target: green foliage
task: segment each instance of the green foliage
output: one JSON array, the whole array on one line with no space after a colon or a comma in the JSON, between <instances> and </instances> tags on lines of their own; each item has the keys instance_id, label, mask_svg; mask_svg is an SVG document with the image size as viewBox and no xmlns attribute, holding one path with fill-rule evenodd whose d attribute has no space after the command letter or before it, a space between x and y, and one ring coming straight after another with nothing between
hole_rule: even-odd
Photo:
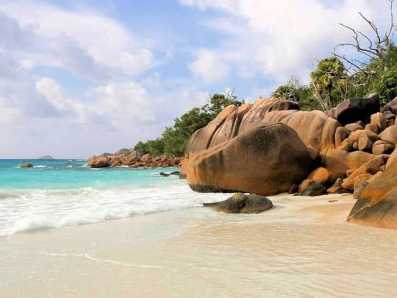
<instances>
[{"instance_id":1,"label":"green foliage","mask_svg":"<svg viewBox=\"0 0 397 298\"><path fill-rule=\"evenodd\" d=\"M377 93L383 104L387 103L397 96L397 47L390 43L389 47L381 58L377 57L373 58L364 66L359 70L349 75L343 63L336 57L326 58L320 61L316 68L311 74L311 81L309 86L301 86L294 80L290 80L287 84L279 86L273 93L273 97L281 99L298 101L302 110L308 110L317 109L328 110L347 98L363 98L369 94Z\"/></svg>"},{"instance_id":2,"label":"green foliage","mask_svg":"<svg viewBox=\"0 0 397 298\"><path fill-rule=\"evenodd\" d=\"M214 94L211 98L209 104L204 105L201 109L207 113L211 119L211 120L215 118L224 108L230 105L240 106L243 102L238 101L236 97L231 93L227 94Z\"/></svg>"},{"instance_id":3,"label":"green foliage","mask_svg":"<svg viewBox=\"0 0 397 298\"><path fill-rule=\"evenodd\" d=\"M143 153L149 153L155 156L164 153L171 156L182 156L184 153L186 145L191 135L197 130L207 125L212 120L226 107L232 104L237 106L241 105L241 102L237 100L235 96L231 94L214 94L210 99L209 103L200 108L194 108L185 113L174 121L174 125L165 129L160 138L154 140L150 140L146 142L140 142L135 145L134 149Z\"/></svg>"},{"instance_id":4,"label":"green foliage","mask_svg":"<svg viewBox=\"0 0 397 298\"><path fill-rule=\"evenodd\" d=\"M393 69L387 70L385 71L376 83L374 87L383 103L387 103L393 99L397 96L397 69L394 67Z\"/></svg>"},{"instance_id":5,"label":"green foliage","mask_svg":"<svg viewBox=\"0 0 397 298\"><path fill-rule=\"evenodd\" d=\"M298 102L300 98L300 89L299 87L289 83L288 84L279 86L273 93L272 96L275 98L286 100L290 100L293 101Z\"/></svg>"},{"instance_id":6,"label":"green foliage","mask_svg":"<svg viewBox=\"0 0 397 298\"><path fill-rule=\"evenodd\" d=\"M396 86L395 86L397 66L397 47L390 43L389 47L381 58L374 58L368 61L367 65L354 73L349 77L348 94L348 98L356 97L360 98L374 92L378 94L382 102L386 103L391 100L396 96Z\"/></svg>"},{"instance_id":7,"label":"green foliage","mask_svg":"<svg viewBox=\"0 0 397 298\"><path fill-rule=\"evenodd\" d=\"M294 79L290 79L287 84L279 86L273 93L272 96L275 98L294 101L299 103L301 110L309 110L318 109L319 105L317 101L313 98L313 92L311 88L307 86L301 86L298 81Z\"/></svg>"},{"instance_id":8,"label":"green foliage","mask_svg":"<svg viewBox=\"0 0 397 298\"><path fill-rule=\"evenodd\" d=\"M328 110L344 100L347 94L349 78L346 70L344 65L338 58L334 57L330 57L324 59L320 61L316 68L311 74L311 85L313 89L314 95L323 110Z\"/></svg>"},{"instance_id":9,"label":"green foliage","mask_svg":"<svg viewBox=\"0 0 397 298\"><path fill-rule=\"evenodd\" d=\"M152 155L159 155L163 153L164 149L164 144L163 140L159 139L151 140L150 140L146 142L140 142L135 145L134 150L135 150L144 154L149 153Z\"/></svg>"}]
</instances>

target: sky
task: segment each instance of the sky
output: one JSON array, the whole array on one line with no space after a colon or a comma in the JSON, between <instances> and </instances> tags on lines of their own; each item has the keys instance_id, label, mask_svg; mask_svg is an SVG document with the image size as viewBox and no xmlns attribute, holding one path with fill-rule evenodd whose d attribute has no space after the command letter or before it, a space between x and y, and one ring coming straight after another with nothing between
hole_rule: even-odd
<instances>
[{"instance_id":1,"label":"sky","mask_svg":"<svg viewBox=\"0 0 397 298\"><path fill-rule=\"evenodd\" d=\"M207 103L212 93L232 90L239 99L251 101L259 97L269 96L276 87L293 77L304 83L308 83L310 72L319 60L330 55L337 43L350 40L350 33L339 26L340 21L369 33L356 12L361 11L382 26L387 26L387 2L383 0L122 0L52 0L18 1L0 0L0 154L0 158L32 158L48 154L60 158L85 158L98 153L115 151L121 148L131 148L137 141L155 138L178 116L193 107Z\"/></svg>"}]
</instances>

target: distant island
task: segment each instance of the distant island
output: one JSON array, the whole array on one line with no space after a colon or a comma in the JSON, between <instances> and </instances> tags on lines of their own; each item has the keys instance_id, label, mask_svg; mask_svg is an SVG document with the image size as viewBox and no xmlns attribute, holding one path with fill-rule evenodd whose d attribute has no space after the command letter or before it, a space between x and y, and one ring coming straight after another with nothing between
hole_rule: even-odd
<instances>
[{"instance_id":1,"label":"distant island","mask_svg":"<svg viewBox=\"0 0 397 298\"><path fill-rule=\"evenodd\" d=\"M36 159L41 160L52 160L56 159L49 155L46 155L42 156Z\"/></svg>"}]
</instances>

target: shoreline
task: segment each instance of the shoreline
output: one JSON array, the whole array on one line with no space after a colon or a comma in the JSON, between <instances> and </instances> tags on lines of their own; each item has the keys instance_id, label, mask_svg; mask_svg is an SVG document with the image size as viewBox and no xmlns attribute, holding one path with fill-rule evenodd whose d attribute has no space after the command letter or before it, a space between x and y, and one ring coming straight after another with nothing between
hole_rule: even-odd
<instances>
[{"instance_id":1,"label":"shoreline","mask_svg":"<svg viewBox=\"0 0 397 298\"><path fill-rule=\"evenodd\" d=\"M397 232L349 224L344 221L354 202L350 195L331 195L314 198L298 197L283 194L271 198L276 208L263 213L252 215L218 213L208 208L195 208L151 214L95 224L79 226L70 226L52 230L18 234L0 239L0 273L2 277L0 292L2 297L17 297L29 292L31 297L55 296L60 297L187 297L201 297L205 296L232 297L243 295L250 297L261 296L304 296L309 288L313 295L329 296L333 293L363 294L369 296L380 295L376 290L383 285L382 295L396 294L394 282L397 271L380 260L386 257L391 261L396 260L394 250L397 240ZM374 285L370 283L381 272L383 278ZM344 282L347 273L351 284L357 283L353 289ZM375 257L379 261L368 267L368 262ZM378 252L380 243L390 249ZM350 261L349 267L344 266Z\"/></svg>"}]
</instances>

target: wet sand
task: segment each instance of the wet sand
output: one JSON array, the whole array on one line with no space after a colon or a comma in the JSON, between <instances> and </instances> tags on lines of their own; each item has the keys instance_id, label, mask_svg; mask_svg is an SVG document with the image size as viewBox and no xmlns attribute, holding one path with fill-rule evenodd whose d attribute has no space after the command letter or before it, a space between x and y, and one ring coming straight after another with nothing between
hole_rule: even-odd
<instances>
[{"instance_id":1,"label":"wet sand","mask_svg":"<svg viewBox=\"0 0 397 298\"><path fill-rule=\"evenodd\" d=\"M204 208L198 208L133 217L128 219L83 226L67 227L58 229L20 234L0 239L0 297L6 297L330 297L396 297L397 259L397 231L372 228L345 223L345 219L354 203L350 195L335 195L316 198L306 198L281 195L272 198L276 208L258 215L237 215L223 214Z\"/></svg>"}]
</instances>

